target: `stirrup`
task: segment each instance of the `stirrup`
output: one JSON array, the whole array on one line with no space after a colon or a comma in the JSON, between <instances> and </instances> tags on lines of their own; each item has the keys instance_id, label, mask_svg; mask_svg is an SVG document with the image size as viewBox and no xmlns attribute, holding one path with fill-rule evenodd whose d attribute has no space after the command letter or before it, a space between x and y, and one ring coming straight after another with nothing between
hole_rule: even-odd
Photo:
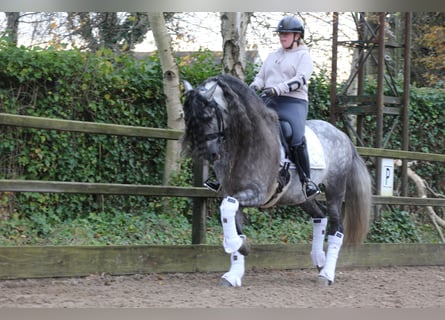
<instances>
[{"instance_id":1,"label":"stirrup","mask_svg":"<svg viewBox=\"0 0 445 320\"><path fill-rule=\"evenodd\" d=\"M321 193L320 189L319 188L313 181L309 180L308 180L304 182L303 187L303 193L307 200L311 200L312 199L316 196Z\"/></svg>"},{"instance_id":2,"label":"stirrup","mask_svg":"<svg viewBox=\"0 0 445 320\"><path fill-rule=\"evenodd\" d=\"M211 179L207 179L203 184L206 188L210 190L210 191L217 192L220 190L221 186L221 184L219 182L210 180Z\"/></svg>"}]
</instances>

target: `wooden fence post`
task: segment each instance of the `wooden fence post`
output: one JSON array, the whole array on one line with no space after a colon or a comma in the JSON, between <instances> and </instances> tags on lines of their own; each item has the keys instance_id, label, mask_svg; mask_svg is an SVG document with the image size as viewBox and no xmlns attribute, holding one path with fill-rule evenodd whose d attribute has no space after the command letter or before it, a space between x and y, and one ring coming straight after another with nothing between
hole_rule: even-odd
<instances>
[{"instance_id":1,"label":"wooden fence post","mask_svg":"<svg viewBox=\"0 0 445 320\"><path fill-rule=\"evenodd\" d=\"M206 244L206 227L207 205L207 198L195 197L193 200L192 225L192 244ZM193 161L193 186L198 187L202 187L204 181L208 175L208 165L203 163L202 161Z\"/></svg>"}]
</instances>

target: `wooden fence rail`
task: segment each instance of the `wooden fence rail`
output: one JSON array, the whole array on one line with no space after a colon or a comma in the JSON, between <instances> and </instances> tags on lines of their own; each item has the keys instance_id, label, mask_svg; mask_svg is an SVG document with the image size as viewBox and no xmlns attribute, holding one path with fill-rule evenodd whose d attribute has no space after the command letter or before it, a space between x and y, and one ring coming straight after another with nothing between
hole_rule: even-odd
<instances>
[{"instance_id":1,"label":"wooden fence rail","mask_svg":"<svg viewBox=\"0 0 445 320\"><path fill-rule=\"evenodd\" d=\"M213 245L166 245L150 246L140 245L138 246L62 246L40 247L0 247L0 279L10 279L87 276L93 274L109 273L115 275L146 273L179 272L225 272L230 266L229 259L221 246ZM355 247L345 247L341 250L337 267L427 266L436 266L445 265L445 245L441 244L365 244ZM269 270L313 268L310 256L311 244L303 244L261 245L252 245L251 252L246 260L246 270Z\"/></svg>"},{"instance_id":2,"label":"wooden fence rail","mask_svg":"<svg viewBox=\"0 0 445 320\"><path fill-rule=\"evenodd\" d=\"M179 139L183 132L179 130L164 129L132 126L88 122L69 120L63 120L48 118L28 116L0 113L0 125L23 127L42 129L77 132L97 134L117 135L152 138L161 138L173 140ZM357 147L358 152L363 156L386 157L399 159L432 161L445 162L445 155L398 150L392 150L375 148L361 147Z\"/></svg>"},{"instance_id":3,"label":"wooden fence rail","mask_svg":"<svg viewBox=\"0 0 445 320\"><path fill-rule=\"evenodd\" d=\"M91 194L116 195L160 196L172 197L209 198L217 198L221 196L203 187L178 187L168 186L146 185L117 184L103 183L60 182L54 181L20 180L4 179L0 179L0 192L31 192L54 193ZM372 196L373 205L383 204L402 205L433 206L445 206L445 198L433 198L403 197ZM323 201L323 195L318 198Z\"/></svg>"},{"instance_id":4,"label":"wooden fence rail","mask_svg":"<svg viewBox=\"0 0 445 320\"><path fill-rule=\"evenodd\" d=\"M154 138L161 138L173 140L178 140L183 132L178 130L165 129L112 124L87 122L82 121L66 120L19 115L0 113L0 125L23 127L29 128L76 132L98 134L116 135L137 137Z\"/></svg>"},{"instance_id":5,"label":"wooden fence rail","mask_svg":"<svg viewBox=\"0 0 445 320\"><path fill-rule=\"evenodd\" d=\"M356 148L361 156L365 156L382 157L397 159L408 160L417 160L430 161L445 162L445 155L441 154L425 153L410 151L397 150L393 150L378 148L360 147L356 147Z\"/></svg>"}]
</instances>

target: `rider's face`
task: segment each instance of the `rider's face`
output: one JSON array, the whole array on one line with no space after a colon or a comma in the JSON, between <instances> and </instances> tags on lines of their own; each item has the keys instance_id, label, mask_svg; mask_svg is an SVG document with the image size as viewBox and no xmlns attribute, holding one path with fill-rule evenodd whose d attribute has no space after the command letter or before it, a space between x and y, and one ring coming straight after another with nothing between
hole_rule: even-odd
<instances>
[{"instance_id":1,"label":"rider's face","mask_svg":"<svg viewBox=\"0 0 445 320\"><path fill-rule=\"evenodd\" d=\"M288 48L291 46L292 46L294 39L294 33L292 32L280 32L279 35L281 46L284 48Z\"/></svg>"}]
</instances>

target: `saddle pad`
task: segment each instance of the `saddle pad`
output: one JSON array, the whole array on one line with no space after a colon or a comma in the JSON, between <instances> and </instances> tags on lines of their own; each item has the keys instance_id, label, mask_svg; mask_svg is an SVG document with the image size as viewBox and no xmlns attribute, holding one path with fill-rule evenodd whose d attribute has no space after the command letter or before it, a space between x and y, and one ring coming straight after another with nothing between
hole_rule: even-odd
<instances>
[{"instance_id":1,"label":"saddle pad","mask_svg":"<svg viewBox=\"0 0 445 320\"><path fill-rule=\"evenodd\" d=\"M310 165L311 169L325 169L326 167L324 152L320 141L317 136L312 129L307 126L305 128L305 135L307 143L309 157Z\"/></svg>"}]
</instances>

